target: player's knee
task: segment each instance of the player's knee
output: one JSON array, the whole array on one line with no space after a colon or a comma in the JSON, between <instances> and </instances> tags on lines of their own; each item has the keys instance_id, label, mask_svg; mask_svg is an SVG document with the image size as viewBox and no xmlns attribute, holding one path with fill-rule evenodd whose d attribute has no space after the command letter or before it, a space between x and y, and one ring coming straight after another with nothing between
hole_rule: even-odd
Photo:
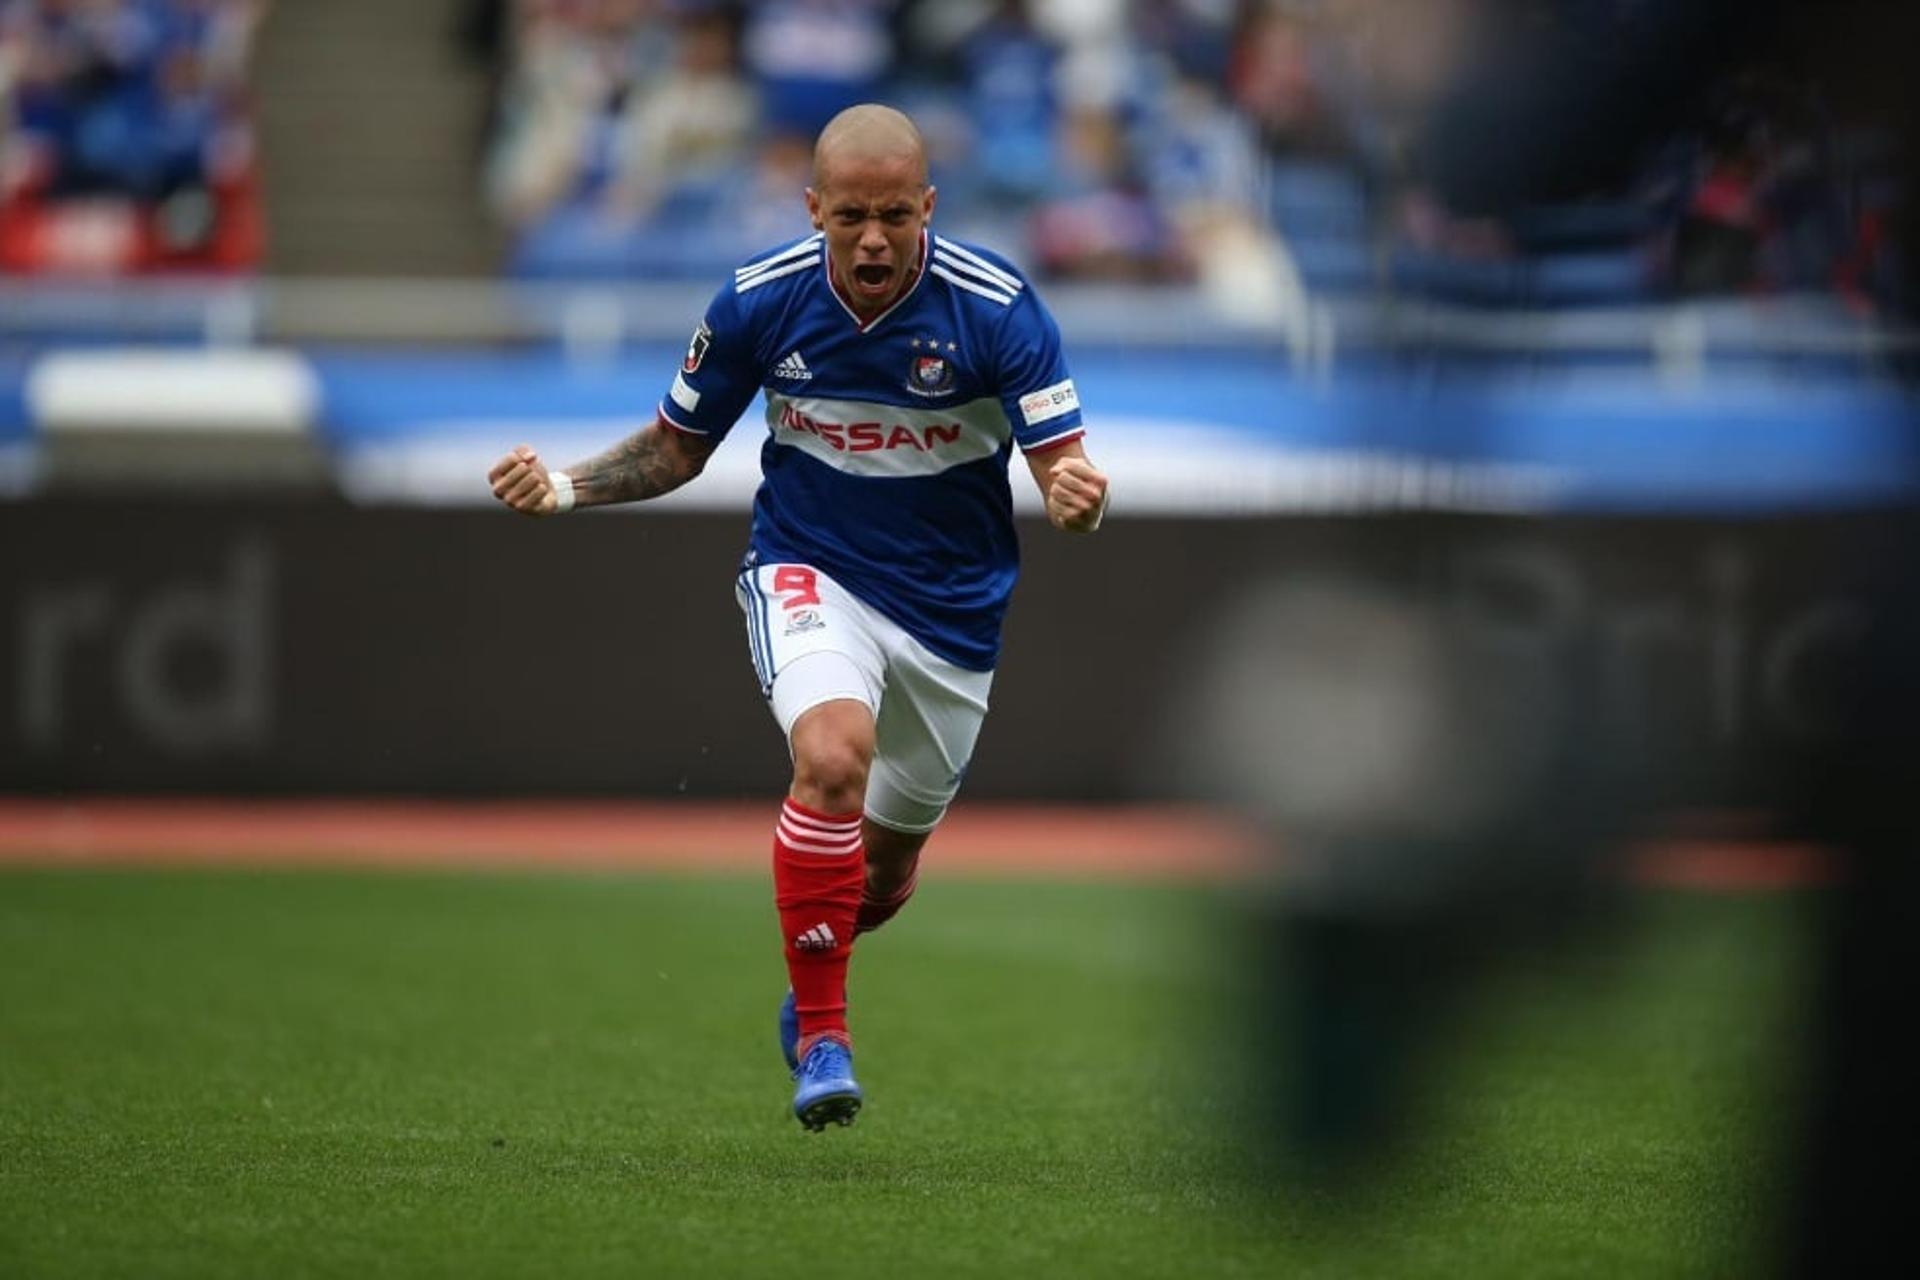
<instances>
[{"instance_id":1,"label":"player's knee","mask_svg":"<svg viewBox=\"0 0 1920 1280\"><path fill-rule=\"evenodd\" d=\"M867 752L856 742L843 738L819 738L796 750L794 760L794 794L802 803L826 813L845 813L860 809L864 800L869 762Z\"/></svg>"},{"instance_id":2,"label":"player's knee","mask_svg":"<svg viewBox=\"0 0 1920 1280\"><path fill-rule=\"evenodd\" d=\"M827 813L845 813L862 809L873 750L873 717L865 705L837 699L810 710L795 724L790 739L794 764L794 796L800 803Z\"/></svg>"}]
</instances>

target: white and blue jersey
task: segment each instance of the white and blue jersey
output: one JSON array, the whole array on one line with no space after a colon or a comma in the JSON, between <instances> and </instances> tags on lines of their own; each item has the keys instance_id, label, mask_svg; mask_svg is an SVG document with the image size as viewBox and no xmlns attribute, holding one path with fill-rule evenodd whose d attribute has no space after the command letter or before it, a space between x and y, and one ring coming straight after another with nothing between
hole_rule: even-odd
<instances>
[{"instance_id":1,"label":"white and blue jersey","mask_svg":"<svg viewBox=\"0 0 1920 1280\"><path fill-rule=\"evenodd\" d=\"M895 304L869 321L861 322L831 279L823 236L816 234L749 261L715 297L658 412L669 427L719 441L764 389L768 429L751 533L750 563L804 563L824 572L943 658L971 670L990 671L997 660L1002 619L1019 569L1007 468L1013 444L1030 453L1062 445L1083 435L1078 397L1062 356L1057 326L1018 270L996 255L923 231L918 274Z\"/></svg>"}]
</instances>

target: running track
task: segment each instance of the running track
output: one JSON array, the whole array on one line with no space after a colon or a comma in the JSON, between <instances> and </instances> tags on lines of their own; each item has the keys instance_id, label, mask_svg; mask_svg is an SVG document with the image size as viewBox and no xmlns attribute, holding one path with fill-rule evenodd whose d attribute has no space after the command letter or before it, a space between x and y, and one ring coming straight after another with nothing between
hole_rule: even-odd
<instances>
[{"instance_id":1,"label":"running track","mask_svg":"<svg viewBox=\"0 0 1920 1280\"><path fill-rule=\"evenodd\" d=\"M0 866L150 866L474 868L765 873L774 815L771 805L693 802L100 799L0 798ZM942 874L1222 881L1249 875L1263 864L1263 845L1254 832L1221 816L1180 808L967 805L957 805L928 850L929 866ZM1816 846L1770 841L1750 819L1711 816L1688 820L1622 851L1619 870L1640 883L1711 890L1777 889L1826 882L1835 870L1831 855Z\"/></svg>"}]
</instances>

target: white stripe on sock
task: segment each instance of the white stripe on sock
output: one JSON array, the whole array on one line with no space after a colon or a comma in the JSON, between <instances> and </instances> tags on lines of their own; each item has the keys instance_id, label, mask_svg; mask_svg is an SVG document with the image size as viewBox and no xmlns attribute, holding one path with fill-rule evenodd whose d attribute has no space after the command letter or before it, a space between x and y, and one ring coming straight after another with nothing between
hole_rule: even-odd
<instances>
[{"instance_id":1,"label":"white stripe on sock","mask_svg":"<svg viewBox=\"0 0 1920 1280\"><path fill-rule=\"evenodd\" d=\"M797 810L791 806L783 807L782 818L798 827L836 835L859 830L861 817L857 814L845 819L824 820L810 816Z\"/></svg>"},{"instance_id":2,"label":"white stripe on sock","mask_svg":"<svg viewBox=\"0 0 1920 1280\"><path fill-rule=\"evenodd\" d=\"M835 856L850 856L860 853L861 847L857 840L843 844L824 844L794 836L783 830L776 833L781 845L792 851Z\"/></svg>"}]
</instances>

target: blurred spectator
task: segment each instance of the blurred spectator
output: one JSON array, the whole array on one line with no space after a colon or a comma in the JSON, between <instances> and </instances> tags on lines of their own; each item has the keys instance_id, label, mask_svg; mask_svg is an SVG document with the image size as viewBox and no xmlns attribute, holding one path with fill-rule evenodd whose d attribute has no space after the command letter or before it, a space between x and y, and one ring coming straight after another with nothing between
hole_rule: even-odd
<instances>
[{"instance_id":1,"label":"blurred spectator","mask_svg":"<svg viewBox=\"0 0 1920 1280\"><path fill-rule=\"evenodd\" d=\"M1318 150L1332 146L1333 137L1316 71L1311 36L1306 22L1288 9L1268 4L1253 4L1243 18L1224 71L1232 103L1257 132L1263 145L1276 151Z\"/></svg>"},{"instance_id":2,"label":"blurred spectator","mask_svg":"<svg viewBox=\"0 0 1920 1280\"><path fill-rule=\"evenodd\" d=\"M237 91L245 86L254 42L266 7L260 0L157 0L155 6L164 44L170 47L190 46L199 52L207 81L221 91Z\"/></svg>"},{"instance_id":3,"label":"blurred spectator","mask_svg":"<svg viewBox=\"0 0 1920 1280\"><path fill-rule=\"evenodd\" d=\"M1061 123L1054 188L1034 212L1032 243L1037 267L1055 277L1108 280L1153 281L1174 278L1180 267L1170 226L1144 187L1116 115L1095 104L1073 108Z\"/></svg>"},{"instance_id":4,"label":"blurred spectator","mask_svg":"<svg viewBox=\"0 0 1920 1280\"><path fill-rule=\"evenodd\" d=\"M894 41L889 23L895 0L763 0L750 6L744 40L744 63L765 103L766 119L783 129L813 135L843 108L878 97L894 63Z\"/></svg>"},{"instance_id":5,"label":"blurred spectator","mask_svg":"<svg viewBox=\"0 0 1920 1280\"><path fill-rule=\"evenodd\" d=\"M1412 185L1402 190L1391 214L1390 228L1397 244L1423 252L1465 261L1503 259L1512 255L1516 247L1505 225L1495 218L1464 216L1451 212L1432 189L1423 185Z\"/></svg>"},{"instance_id":6,"label":"blurred spectator","mask_svg":"<svg viewBox=\"0 0 1920 1280\"><path fill-rule=\"evenodd\" d=\"M1682 150L1692 152L1691 171L1682 173L1683 190L1672 240L1672 283L1678 291L1689 294L1822 289L1836 283L1846 257L1858 244L1856 225L1849 218L1849 193L1833 159L1836 132L1812 100L1777 80L1750 71L1734 77L1717 90L1705 123L1693 137L1682 139Z\"/></svg>"},{"instance_id":7,"label":"blurred spectator","mask_svg":"<svg viewBox=\"0 0 1920 1280\"><path fill-rule=\"evenodd\" d=\"M1138 132L1147 187L1155 205L1164 212L1174 237L1176 254L1218 310L1241 320L1279 320L1296 309L1301 301L1300 282L1288 266L1263 218L1258 192L1259 158L1251 127L1227 108L1204 81L1179 75L1168 80Z\"/></svg>"},{"instance_id":8,"label":"blurred spectator","mask_svg":"<svg viewBox=\"0 0 1920 1280\"><path fill-rule=\"evenodd\" d=\"M1054 91L1062 113L1056 126L1051 178L1032 220L1035 263L1048 275L1107 280L1158 281L1180 277L1184 267L1167 213L1149 189L1138 123L1146 115L1154 90L1154 64L1132 43L1130 31L1111 22L1111 6L1085 5L1072 14L1072 25L1065 24L1064 5L1054 4L1054 17L1070 40L1054 70Z\"/></svg>"},{"instance_id":9,"label":"blurred spectator","mask_svg":"<svg viewBox=\"0 0 1920 1280\"><path fill-rule=\"evenodd\" d=\"M1732 119L1716 122L1703 141L1701 157L1675 233L1675 284L1684 293L1737 292L1758 285L1761 240L1766 232L1763 188L1766 164L1764 144L1745 121Z\"/></svg>"},{"instance_id":10,"label":"blurred spectator","mask_svg":"<svg viewBox=\"0 0 1920 1280\"><path fill-rule=\"evenodd\" d=\"M619 116L634 85L646 83L670 64L671 37L659 20L663 9L657 0L523 0L517 43L519 50L500 140L490 170L494 204L510 222L523 226L538 220L563 203L602 192L615 169Z\"/></svg>"},{"instance_id":11,"label":"blurred spectator","mask_svg":"<svg viewBox=\"0 0 1920 1280\"><path fill-rule=\"evenodd\" d=\"M972 33L963 49L969 118L978 141L975 156L986 198L1031 201L1047 188L1054 169L1054 135L1058 111L1052 82L1060 51L1039 35L1022 0L1002 0L991 18Z\"/></svg>"},{"instance_id":12,"label":"blurred spectator","mask_svg":"<svg viewBox=\"0 0 1920 1280\"><path fill-rule=\"evenodd\" d=\"M745 257L769 245L805 234L808 228L802 193L812 182L813 138L793 132L776 132L762 139L755 152L753 166L721 194L720 207L728 212L728 222L740 245L734 257Z\"/></svg>"},{"instance_id":13,"label":"blurred spectator","mask_svg":"<svg viewBox=\"0 0 1920 1280\"><path fill-rule=\"evenodd\" d=\"M612 200L622 217L642 218L650 214L675 184L708 185L719 181L747 155L756 124L755 95L736 68L736 23L723 9L692 10L678 19L673 66L666 73L630 94L617 128Z\"/></svg>"},{"instance_id":14,"label":"blurred spectator","mask_svg":"<svg viewBox=\"0 0 1920 1280\"><path fill-rule=\"evenodd\" d=\"M1142 47L1162 54L1182 75L1213 87L1226 84L1234 56L1236 26L1244 6L1239 0L1138 0L1132 5L1131 18L1134 35Z\"/></svg>"}]
</instances>

